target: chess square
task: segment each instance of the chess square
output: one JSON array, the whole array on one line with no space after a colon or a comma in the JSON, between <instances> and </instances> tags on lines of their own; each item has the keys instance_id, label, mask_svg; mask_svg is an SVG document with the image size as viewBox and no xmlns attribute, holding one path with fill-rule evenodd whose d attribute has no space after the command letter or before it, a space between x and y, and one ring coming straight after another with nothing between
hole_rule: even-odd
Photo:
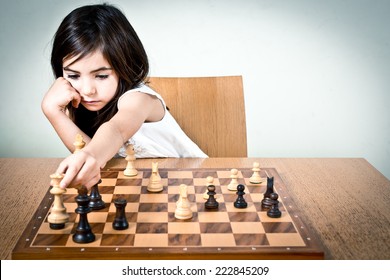
<instances>
[{"instance_id":1,"label":"chess square","mask_svg":"<svg viewBox=\"0 0 390 280\"><path fill-rule=\"evenodd\" d=\"M64 246L67 244L69 237L69 235L67 234L60 234L54 233L56 234L37 234L36 238L34 239L33 244L35 246Z\"/></svg>"},{"instance_id":2,"label":"chess square","mask_svg":"<svg viewBox=\"0 0 390 280\"><path fill-rule=\"evenodd\" d=\"M142 181L142 179L141 178L137 178L128 177L121 179L119 178L117 179L116 186L139 186Z\"/></svg>"},{"instance_id":3,"label":"chess square","mask_svg":"<svg viewBox=\"0 0 390 280\"><path fill-rule=\"evenodd\" d=\"M298 233L267 233L267 238L271 246L279 246L283 247L285 246L290 247L294 247L305 246L305 244L301 237Z\"/></svg>"},{"instance_id":4,"label":"chess square","mask_svg":"<svg viewBox=\"0 0 390 280\"><path fill-rule=\"evenodd\" d=\"M193 185L194 185L194 181L193 178L168 178L167 184L164 185L168 185L170 188L174 186L181 186L179 185L184 184L188 186Z\"/></svg>"},{"instance_id":5,"label":"chess square","mask_svg":"<svg viewBox=\"0 0 390 280\"><path fill-rule=\"evenodd\" d=\"M133 234L119 234L116 232L117 233L105 234L103 235L101 241L101 246L113 246L117 247L126 246L133 246L134 244L134 239L135 235Z\"/></svg>"},{"instance_id":6,"label":"chess square","mask_svg":"<svg viewBox=\"0 0 390 280\"><path fill-rule=\"evenodd\" d=\"M266 234L262 233L258 234L234 234L235 242L236 240L236 245L241 246L262 246L269 245L269 242L267 238Z\"/></svg>"},{"instance_id":7,"label":"chess square","mask_svg":"<svg viewBox=\"0 0 390 280\"><path fill-rule=\"evenodd\" d=\"M132 185L134 186L117 186L115 189L114 194L139 194L141 189L141 188L140 184L139 186Z\"/></svg>"},{"instance_id":8,"label":"chess square","mask_svg":"<svg viewBox=\"0 0 390 280\"><path fill-rule=\"evenodd\" d=\"M168 232L174 234L199 234L200 232L200 230L199 223L190 221L192 222L172 222L168 223Z\"/></svg>"},{"instance_id":9,"label":"chess square","mask_svg":"<svg viewBox=\"0 0 390 280\"><path fill-rule=\"evenodd\" d=\"M161 223L163 222L157 223L148 223L144 222L146 223L137 223L136 232L138 234L154 234L152 235L158 234L168 233L168 228L167 223Z\"/></svg>"},{"instance_id":10,"label":"chess square","mask_svg":"<svg viewBox=\"0 0 390 280\"><path fill-rule=\"evenodd\" d=\"M193 178L192 171L178 170L171 170L173 171L168 171L168 178Z\"/></svg>"},{"instance_id":11,"label":"chess square","mask_svg":"<svg viewBox=\"0 0 390 280\"><path fill-rule=\"evenodd\" d=\"M168 234L168 246L185 246L183 247L192 246L200 246L201 244L201 235L199 234Z\"/></svg>"},{"instance_id":12,"label":"chess square","mask_svg":"<svg viewBox=\"0 0 390 280\"><path fill-rule=\"evenodd\" d=\"M289 222L264 222L262 223L265 230L265 232L270 233L295 233L297 232L295 228L293 223Z\"/></svg>"},{"instance_id":13,"label":"chess square","mask_svg":"<svg viewBox=\"0 0 390 280\"><path fill-rule=\"evenodd\" d=\"M141 212L149 212L147 213L154 212L167 212L168 210L168 203L141 203L140 202L138 211Z\"/></svg>"},{"instance_id":14,"label":"chess square","mask_svg":"<svg viewBox=\"0 0 390 280\"><path fill-rule=\"evenodd\" d=\"M114 171L110 170L104 171L105 170L101 171L101 177L103 182L106 179L115 179L119 177L117 176L122 176L123 178L123 171Z\"/></svg>"},{"instance_id":15,"label":"chess square","mask_svg":"<svg viewBox=\"0 0 390 280\"><path fill-rule=\"evenodd\" d=\"M142 233L138 233L135 235L134 242L134 247L144 247L148 248L159 247L167 247L168 245L168 235L167 233L163 234L158 234Z\"/></svg>"},{"instance_id":16,"label":"chess square","mask_svg":"<svg viewBox=\"0 0 390 280\"><path fill-rule=\"evenodd\" d=\"M214 179L218 178L217 171L212 170L208 170L200 171L195 170L193 171L192 172L193 176L191 176L191 177L199 179L206 180L206 178L210 176L214 178Z\"/></svg>"},{"instance_id":17,"label":"chess square","mask_svg":"<svg viewBox=\"0 0 390 280\"><path fill-rule=\"evenodd\" d=\"M226 223L217 222L209 223L202 223L202 222L199 224L200 228L200 232L203 233L232 233L232 229L230 223L226 222Z\"/></svg>"},{"instance_id":18,"label":"chess square","mask_svg":"<svg viewBox=\"0 0 390 280\"><path fill-rule=\"evenodd\" d=\"M149 193L147 194L142 194L139 199L139 202L142 203L166 203L168 200L168 194L164 193Z\"/></svg>"},{"instance_id":19,"label":"chess square","mask_svg":"<svg viewBox=\"0 0 390 280\"><path fill-rule=\"evenodd\" d=\"M260 222L260 220L256 212L229 212L228 214L230 222Z\"/></svg>"},{"instance_id":20,"label":"chess square","mask_svg":"<svg viewBox=\"0 0 390 280\"><path fill-rule=\"evenodd\" d=\"M201 236L202 246L209 247L224 247L235 246L236 244L235 240L233 235L228 233L218 233L212 234L208 233L206 234L201 234Z\"/></svg>"},{"instance_id":21,"label":"chess square","mask_svg":"<svg viewBox=\"0 0 390 280\"><path fill-rule=\"evenodd\" d=\"M217 211L213 212L209 211L211 212L199 212L198 214L199 222L203 223L222 222L230 222L228 213L224 212L219 212Z\"/></svg>"},{"instance_id":22,"label":"chess square","mask_svg":"<svg viewBox=\"0 0 390 280\"><path fill-rule=\"evenodd\" d=\"M137 216L137 222L140 223L163 223L168 222L168 212L157 212L153 213L145 212L139 212Z\"/></svg>"},{"instance_id":23,"label":"chess square","mask_svg":"<svg viewBox=\"0 0 390 280\"><path fill-rule=\"evenodd\" d=\"M254 233L258 234L262 233L265 233L265 231L261 223L245 222L231 222L232 232L235 234L242 234L247 233L245 234Z\"/></svg>"}]
</instances>

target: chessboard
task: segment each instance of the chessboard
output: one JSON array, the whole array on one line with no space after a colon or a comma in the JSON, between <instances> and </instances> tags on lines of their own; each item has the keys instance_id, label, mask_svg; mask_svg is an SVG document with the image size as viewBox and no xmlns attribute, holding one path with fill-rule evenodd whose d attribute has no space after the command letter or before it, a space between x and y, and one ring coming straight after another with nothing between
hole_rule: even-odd
<instances>
[{"instance_id":1,"label":"chessboard","mask_svg":"<svg viewBox=\"0 0 390 280\"><path fill-rule=\"evenodd\" d=\"M306 226L287 188L275 168L262 168L260 172L263 182L256 184L250 183L249 179L254 171L250 169L238 169L238 183L245 186L244 195L248 207L240 209L233 206L238 194L226 188L231 180L231 169L225 168L171 169L161 168L159 172L164 187L161 192L153 193L146 190L152 169L139 169L137 176L129 177L124 175L123 169L112 168L101 172L101 181L98 188L105 205L104 209L94 210L87 215L92 231L96 237L95 241L88 243L75 243L72 239L79 218L75 211L77 207L75 200L77 193L76 189L68 188L63 197L63 201L69 215L69 220L63 229L51 229L47 219L53 204L53 195L48 191L12 252L12 259L323 259L324 255L322 246L311 229ZM273 178L274 192L278 194L279 208L282 217L272 218L267 216L267 211L262 208L261 203L267 186L267 178ZM181 184L187 185L188 198L193 214L192 219L184 220L177 219L174 214ZM113 202L118 198L126 199L125 213L129 226L123 230L114 230L112 225L116 214L116 208ZM207 188L207 176L213 176L216 196L219 206L217 210L206 210L204 194Z\"/></svg>"}]
</instances>

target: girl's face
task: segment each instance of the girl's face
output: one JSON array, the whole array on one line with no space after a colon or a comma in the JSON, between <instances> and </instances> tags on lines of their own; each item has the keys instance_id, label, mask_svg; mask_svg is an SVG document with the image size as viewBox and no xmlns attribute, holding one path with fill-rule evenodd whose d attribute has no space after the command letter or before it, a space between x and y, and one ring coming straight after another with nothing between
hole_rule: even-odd
<instances>
[{"instance_id":1,"label":"girl's face","mask_svg":"<svg viewBox=\"0 0 390 280\"><path fill-rule=\"evenodd\" d=\"M119 78L108 62L100 51L96 51L75 62L74 62L78 57L63 60L63 77L70 82L80 95L81 99L81 104L88 110L93 111L97 111L101 109L111 101L115 94L119 83Z\"/></svg>"}]
</instances>

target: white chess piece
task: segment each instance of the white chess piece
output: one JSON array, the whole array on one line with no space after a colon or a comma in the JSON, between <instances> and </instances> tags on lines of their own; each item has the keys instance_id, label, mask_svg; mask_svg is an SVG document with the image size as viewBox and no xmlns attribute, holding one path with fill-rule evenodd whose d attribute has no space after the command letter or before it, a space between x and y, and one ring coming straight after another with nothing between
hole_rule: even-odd
<instances>
[{"instance_id":1,"label":"white chess piece","mask_svg":"<svg viewBox=\"0 0 390 280\"><path fill-rule=\"evenodd\" d=\"M253 175L250 177L249 182L254 184L258 184L262 183L263 179L260 176L260 164L258 162L254 162L253 165L252 172L253 170Z\"/></svg>"},{"instance_id":2,"label":"white chess piece","mask_svg":"<svg viewBox=\"0 0 390 280\"><path fill-rule=\"evenodd\" d=\"M177 207L175 211L175 218L183 220L192 218L193 214L192 210L191 210L187 195L187 187L185 184L181 184L179 188L179 192L180 194L179 199L177 202Z\"/></svg>"},{"instance_id":3,"label":"white chess piece","mask_svg":"<svg viewBox=\"0 0 390 280\"><path fill-rule=\"evenodd\" d=\"M66 189L63 189L59 187L60 183L64 176L61 174L54 173L56 174L49 175L52 181L52 187L50 191L50 193L54 195L54 199L53 206L50 213L48 217L48 222L51 224L64 224L69 221L69 216L63 203L62 195L66 192Z\"/></svg>"},{"instance_id":4,"label":"white chess piece","mask_svg":"<svg viewBox=\"0 0 390 280\"><path fill-rule=\"evenodd\" d=\"M75 142L73 144L75 148L74 152L72 153L76 153L79 152L83 147L84 149L85 143L83 139L82 135L78 134L77 134L75 138Z\"/></svg>"},{"instance_id":5,"label":"white chess piece","mask_svg":"<svg viewBox=\"0 0 390 280\"><path fill-rule=\"evenodd\" d=\"M126 169L124 171L124 175L127 176L132 177L137 175L138 173L137 169L136 169L134 164L136 159L134 150L133 145L129 144L126 148L126 153L127 155L125 159L126 159L127 163Z\"/></svg>"},{"instance_id":6,"label":"white chess piece","mask_svg":"<svg viewBox=\"0 0 390 280\"><path fill-rule=\"evenodd\" d=\"M84 142L83 137L81 134L76 134L75 141L73 144L75 148L73 152L74 155L84 148L86 143ZM85 188L85 186L83 186L79 184L80 185L73 185L72 187L79 190L83 188L84 190Z\"/></svg>"},{"instance_id":7,"label":"white chess piece","mask_svg":"<svg viewBox=\"0 0 390 280\"><path fill-rule=\"evenodd\" d=\"M228 186L228 190L233 191L237 191L238 179L237 181L238 177L238 170L236 169L231 169L231 173L230 178L232 179Z\"/></svg>"},{"instance_id":8,"label":"white chess piece","mask_svg":"<svg viewBox=\"0 0 390 280\"><path fill-rule=\"evenodd\" d=\"M147 189L148 191L153 192L159 192L163 190L163 187L162 180L159 174L158 169L158 162L153 162L152 165L152 173L150 177L149 182Z\"/></svg>"}]
</instances>

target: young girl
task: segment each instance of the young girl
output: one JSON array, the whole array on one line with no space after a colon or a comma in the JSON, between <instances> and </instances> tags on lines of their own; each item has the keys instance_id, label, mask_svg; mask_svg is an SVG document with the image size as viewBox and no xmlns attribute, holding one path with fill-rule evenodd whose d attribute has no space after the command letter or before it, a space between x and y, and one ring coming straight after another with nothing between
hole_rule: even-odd
<instances>
[{"instance_id":1,"label":"young girl","mask_svg":"<svg viewBox=\"0 0 390 280\"><path fill-rule=\"evenodd\" d=\"M53 45L51 63L56 80L46 94L42 102L42 110L67 148L73 153L74 148L73 143L77 134L81 134L86 142L86 147L76 154L72 154L61 162L56 172L65 174L60 187L64 188L70 185L82 184L89 188L100 180L100 168L104 167L107 161L117 154L124 156L124 144L129 143L134 145L137 158L144 157L208 157L184 133L168 111L161 96L146 85L149 66L144 48L136 33L122 12L112 6L103 4L86 6L77 8L64 18L55 35Z\"/></svg>"}]
</instances>

